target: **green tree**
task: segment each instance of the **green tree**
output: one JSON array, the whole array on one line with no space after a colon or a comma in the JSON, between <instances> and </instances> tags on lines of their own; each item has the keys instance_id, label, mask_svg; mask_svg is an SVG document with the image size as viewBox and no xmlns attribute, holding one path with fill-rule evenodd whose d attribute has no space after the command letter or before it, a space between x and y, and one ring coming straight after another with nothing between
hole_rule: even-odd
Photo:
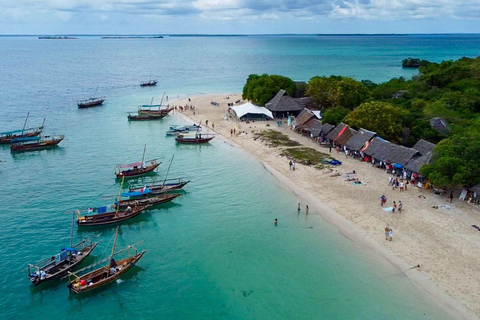
<instances>
[{"instance_id":1,"label":"green tree","mask_svg":"<svg viewBox=\"0 0 480 320\"><path fill-rule=\"evenodd\" d=\"M277 94L279 90L283 89L289 94L293 97L295 94L296 86L294 82L289 78L277 75L272 75L264 74L260 76L256 74L250 74L243 89L242 99L248 100L255 104L263 106L269 101Z\"/></svg>"},{"instance_id":2,"label":"green tree","mask_svg":"<svg viewBox=\"0 0 480 320\"><path fill-rule=\"evenodd\" d=\"M329 123L334 125L338 125L345 118L349 112L349 109L341 107L333 107L324 111L322 115L322 123Z\"/></svg>"},{"instance_id":3,"label":"green tree","mask_svg":"<svg viewBox=\"0 0 480 320\"><path fill-rule=\"evenodd\" d=\"M434 160L433 164L425 165L421 168L421 173L427 177L435 185L443 187L450 187L453 185L471 186L480 183L480 134L479 127L480 123L478 120L463 133L454 135L447 139L442 140L434 149Z\"/></svg>"},{"instance_id":4,"label":"green tree","mask_svg":"<svg viewBox=\"0 0 480 320\"><path fill-rule=\"evenodd\" d=\"M393 142L401 142L404 130L403 125L404 120L408 117L409 112L389 103L383 102L368 102L362 104L347 115L344 120L345 123L357 129L362 128L377 132L379 136L384 138Z\"/></svg>"},{"instance_id":5,"label":"green tree","mask_svg":"<svg viewBox=\"0 0 480 320\"><path fill-rule=\"evenodd\" d=\"M320 109L325 109L334 106L335 102L335 90L338 83L344 78L339 76L321 77L317 77L310 78L307 88L306 94L312 98L313 98L315 106Z\"/></svg>"},{"instance_id":6,"label":"green tree","mask_svg":"<svg viewBox=\"0 0 480 320\"><path fill-rule=\"evenodd\" d=\"M351 78L342 78L336 85L334 89L334 98L336 105L344 108L353 109L357 107L364 102L368 101L370 98L370 92L368 88L362 83Z\"/></svg>"}]
</instances>

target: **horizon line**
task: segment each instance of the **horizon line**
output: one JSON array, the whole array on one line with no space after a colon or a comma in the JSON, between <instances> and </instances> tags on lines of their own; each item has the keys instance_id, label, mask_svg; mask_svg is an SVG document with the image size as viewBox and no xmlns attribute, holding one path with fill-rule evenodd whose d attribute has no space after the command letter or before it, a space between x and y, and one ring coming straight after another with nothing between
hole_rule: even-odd
<instances>
[{"instance_id":1,"label":"horizon line","mask_svg":"<svg viewBox=\"0 0 480 320\"><path fill-rule=\"evenodd\" d=\"M137 33L129 34L125 33L87 34L80 33L56 34L0 34L0 37L27 37L50 36L76 36L80 37L93 36L162 36L170 36L174 37L179 36L213 36L211 37L218 36L397 36L420 35L480 35L480 33L454 32L452 33L250 33L230 33L226 34L216 33L179 33L177 34L173 33L157 34Z\"/></svg>"}]
</instances>

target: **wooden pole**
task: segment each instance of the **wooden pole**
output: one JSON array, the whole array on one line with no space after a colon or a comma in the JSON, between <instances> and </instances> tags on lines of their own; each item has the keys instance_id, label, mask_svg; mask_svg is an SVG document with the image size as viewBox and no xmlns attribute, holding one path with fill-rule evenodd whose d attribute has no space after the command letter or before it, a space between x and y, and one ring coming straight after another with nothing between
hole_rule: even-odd
<instances>
[{"instance_id":1,"label":"wooden pole","mask_svg":"<svg viewBox=\"0 0 480 320\"><path fill-rule=\"evenodd\" d=\"M28 112L27 115L27 117L26 117L22 131L22 135L23 135L27 122L29 115L30 112Z\"/></svg>"},{"instance_id":2,"label":"wooden pole","mask_svg":"<svg viewBox=\"0 0 480 320\"><path fill-rule=\"evenodd\" d=\"M142 168L143 166L145 158L146 146L146 145L145 143L144 150L142 158Z\"/></svg>"},{"instance_id":3,"label":"wooden pole","mask_svg":"<svg viewBox=\"0 0 480 320\"><path fill-rule=\"evenodd\" d=\"M118 236L119 227L117 225L116 233L113 246L111 254L111 258L112 257L114 256L116 244Z\"/></svg>"}]
</instances>

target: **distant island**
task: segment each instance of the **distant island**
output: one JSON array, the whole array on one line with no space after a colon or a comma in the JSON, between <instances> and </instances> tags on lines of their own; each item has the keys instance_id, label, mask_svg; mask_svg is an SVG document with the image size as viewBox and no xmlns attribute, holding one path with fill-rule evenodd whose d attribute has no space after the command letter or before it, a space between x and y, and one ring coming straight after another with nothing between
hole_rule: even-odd
<instances>
[{"instance_id":1,"label":"distant island","mask_svg":"<svg viewBox=\"0 0 480 320\"><path fill-rule=\"evenodd\" d=\"M101 39L143 39L160 38L165 38L162 36L103 36L105 37L101 37Z\"/></svg>"},{"instance_id":2,"label":"distant island","mask_svg":"<svg viewBox=\"0 0 480 320\"><path fill-rule=\"evenodd\" d=\"M431 63L430 62L426 60L422 60L415 58L407 58L409 59L404 59L402 62L402 67L407 68L418 68L422 66L427 66Z\"/></svg>"},{"instance_id":3,"label":"distant island","mask_svg":"<svg viewBox=\"0 0 480 320\"><path fill-rule=\"evenodd\" d=\"M49 39L60 40L64 40L77 39L79 39L75 37L63 36L41 36L37 38L40 39Z\"/></svg>"}]
</instances>

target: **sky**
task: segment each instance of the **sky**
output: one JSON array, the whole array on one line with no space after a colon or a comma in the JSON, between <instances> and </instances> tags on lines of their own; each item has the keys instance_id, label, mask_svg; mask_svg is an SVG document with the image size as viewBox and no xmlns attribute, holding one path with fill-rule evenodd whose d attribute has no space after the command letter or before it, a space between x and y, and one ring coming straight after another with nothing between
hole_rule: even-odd
<instances>
[{"instance_id":1,"label":"sky","mask_svg":"<svg viewBox=\"0 0 480 320\"><path fill-rule=\"evenodd\" d=\"M480 33L480 0L0 0L0 34L31 34L35 35L48 34L328 34L387 33Z\"/></svg>"}]
</instances>

